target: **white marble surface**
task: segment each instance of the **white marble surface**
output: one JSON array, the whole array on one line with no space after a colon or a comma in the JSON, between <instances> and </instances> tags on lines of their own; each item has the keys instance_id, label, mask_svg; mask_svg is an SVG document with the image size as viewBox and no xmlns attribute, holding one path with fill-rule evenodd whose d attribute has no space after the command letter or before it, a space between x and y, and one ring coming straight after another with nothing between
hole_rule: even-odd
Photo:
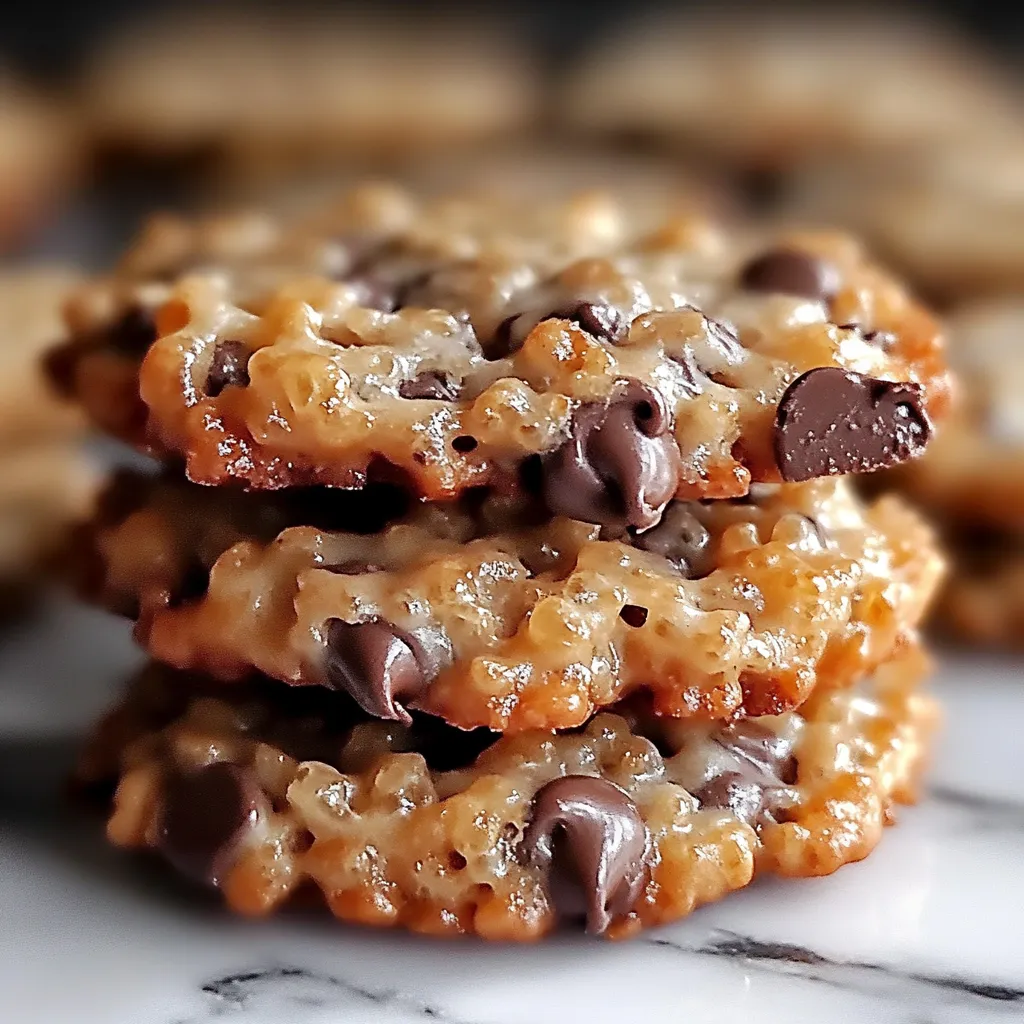
<instances>
[{"instance_id":1,"label":"white marble surface","mask_svg":"<svg viewBox=\"0 0 1024 1024\"><path fill-rule=\"evenodd\" d=\"M231 920L213 902L178 887L158 871L104 848L97 823L62 804L59 787L83 724L102 706L137 659L122 623L57 602L36 619L0 637L0 1021L4 1024L363 1024L511 1024L733 1022L796 1024L1024 1021L1024 663L945 657L936 684L947 706L947 728L937 754L928 801L903 813L874 857L824 880L766 882L695 914L689 921L623 945L567 937L528 949L450 944L342 927L321 916L293 915L263 924Z\"/></svg>"}]
</instances>

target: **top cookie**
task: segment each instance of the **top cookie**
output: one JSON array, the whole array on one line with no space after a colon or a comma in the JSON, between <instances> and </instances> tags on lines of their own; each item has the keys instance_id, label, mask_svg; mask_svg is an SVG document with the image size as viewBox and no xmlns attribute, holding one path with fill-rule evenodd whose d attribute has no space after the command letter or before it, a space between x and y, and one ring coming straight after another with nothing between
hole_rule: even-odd
<instances>
[{"instance_id":1,"label":"top cookie","mask_svg":"<svg viewBox=\"0 0 1024 1024\"><path fill-rule=\"evenodd\" d=\"M270 489L306 483L358 488L369 479L398 479L423 499L445 499L480 485L533 489L558 513L608 526L648 529L670 499L743 496L753 481L794 480L881 468L921 453L948 391L939 335L933 320L842 235L772 235L723 230L686 214L641 238L630 236L628 210L594 198L548 204L470 200L409 201L410 213L350 235L336 229L314 245L293 231L259 257L162 285L152 330L139 373L140 417L136 437L158 453L182 458L192 481ZM336 264L281 276L281 252L325 253L332 245L341 254ZM83 335L89 346L125 351L116 322ZM117 402L77 383L107 407Z\"/></svg>"},{"instance_id":2,"label":"top cookie","mask_svg":"<svg viewBox=\"0 0 1024 1024\"><path fill-rule=\"evenodd\" d=\"M562 116L570 124L589 131L647 136L693 145L702 155L715 154L745 168L776 169L792 166L813 154L871 152L914 141L969 138L985 133L998 134L1017 120L1015 89L995 72L991 61L927 22L853 15L825 15L809 9L784 17L768 6L761 12L746 8L743 12L652 21L631 34L617 33L592 52L568 80L562 101Z\"/></svg>"}]
</instances>

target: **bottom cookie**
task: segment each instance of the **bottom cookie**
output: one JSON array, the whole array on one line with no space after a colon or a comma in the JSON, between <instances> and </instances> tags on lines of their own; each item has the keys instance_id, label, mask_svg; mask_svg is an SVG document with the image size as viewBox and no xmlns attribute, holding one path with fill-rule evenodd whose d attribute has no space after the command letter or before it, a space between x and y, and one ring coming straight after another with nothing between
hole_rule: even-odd
<instances>
[{"instance_id":1,"label":"bottom cookie","mask_svg":"<svg viewBox=\"0 0 1024 1024\"><path fill-rule=\"evenodd\" d=\"M892 819L892 804L910 800L935 719L934 704L916 688L927 664L918 649L906 648L871 679L849 690L819 689L798 711L721 726L657 719L639 704L596 715L584 728L560 734L537 731L504 737L482 730L462 732L422 715L410 727L369 719L339 694L255 682L227 691L155 666L136 681L123 704L101 723L81 763L81 782L118 781L106 832L114 845L158 850L177 870L218 887L233 911L264 914L301 890L318 894L339 919L442 935L474 934L492 940L534 940L567 920L616 939L674 920L767 872L793 876L823 875L869 854Z\"/></svg>"}]
</instances>

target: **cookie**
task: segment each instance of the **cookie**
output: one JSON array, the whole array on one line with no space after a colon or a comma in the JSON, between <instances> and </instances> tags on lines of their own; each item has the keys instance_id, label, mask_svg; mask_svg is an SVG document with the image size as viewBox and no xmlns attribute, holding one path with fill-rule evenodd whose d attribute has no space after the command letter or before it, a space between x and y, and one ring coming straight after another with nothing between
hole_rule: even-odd
<instances>
[{"instance_id":1,"label":"cookie","mask_svg":"<svg viewBox=\"0 0 1024 1024\"><path fill-rule=\"evenodd\" d=\"M1024 300L1010 298L982 300L960 305L947 318L950 359L956 370L960 394L953 416L926 457L914 465L906 464L887 477L933 515L954 525L1024 534L1024 413L1020 399L1024 386L1024 361L1019 354L1019 340L1024 329Z\"/></svg>"},{"instance_id":2,"label":"cookie","mask_svg":"<svg viewBox=\"0 0 1024 1024\"><path fill-rule=\"evenodd\" d=\"M649 510L627 516L628 526L651 526L667 499L744 495L752 482L875 469L919 455L946 404L948 387L939 331L930 316L844 237L827 234L751 236L684 215L641 239L630 238L626 209L591 196L586 201L549 204L443 199L424 203L381 244L329 279L306 276L242 299L232 272L185 275L154 316L157 339L145 349L137 388L145 408L137 433L154 453L182 459L192 481L264 489L313 484L354 487L376 478L398 479L421 498L446 500L476 486L519 486L533 478L550 498L581 483L577 501L551 509L605 525L634 502L635 473L650 492ZM118 385L71 386L88 403L140 413L127 372ZM98 345L102 352L118 345L117 329ZM828 422L840 427L819 439L809 436ZM811 416L788 415L811 402L819 406Z\"/></svg>"},{"instance_id":3,"label":"cookie","mask_svg":"<svg viewBox=\"0 0 1024 1024\"><path fill-rule=\"evenodd\" d=\"M82 114L101 145L159 157L209 152L247 161L336 154L384 154L481 141L523 131L535 122L538 105L537 80L528 58L509 36L442 19L360 20L288 11L287 16L247 11L243 17L206 12L137 24L99 49L81 84Z\"/></svg>"},{"instance_id":4,"label":"cookie","mask_svg":"<svg viewBox=\"0 0 1024 1024\"><path fill-rule=\"evenodd\" d=\"M84 783L118 780L106 835L117 846L158 851L179 873L220 890L230 909L246 915L266 915L301 889L312 889L341 920L447 936L473 934L492 940L535 940L563 922L617 939L680 917L749 883L756 874L823 875L869 854L892 819L893 802L911 800L936 713L930 700L915 689L921 657L909 649L857 689L818 692L799 711L727 724L672 723L655 719L642 707L621 707L566 735L535 730L514 736L462 732L419 718L407 726L366 720L337 694L290 691L254 680L230 692L154 668L99 729L81 768Z\"/></svg>"},{"instance_id":5,"label":"cookie","mask_svg":"<svg viewBox=\"0 0 1024 1024\"><path fill-rule=\"evenodd\" d=\"M945 540L949 554L950 573L940 593L931 621L936 634L948 642L952 640L995 649L1020 650L1024 644L1024 548L1020 532L1013 533L980 527L947 528Z\"/></svg>"},{"instance_id":6,"label":"cookie","mask_svg":"<svg viewBox=\"0 0 1024 1024\"><path fill-rule=\"evenodd\" d=\"M93 552L92 594L108 606L137 616L136 639L156 660L236 682L257 671L292 684L325 686L345 691L376 717L407 721L409 708L426 711L464 729L484 726L501 732L579 727L596 711L640 690L649 694L659 715L706 719L780 712L799 705L822 678L849 683L877 666L912 636L939 579L942 564L928 528L894 498L865 507L842 480L759 488L740 501L671 502L656 529L619 535L575 520L528 517L528 510L506 501L421 506L376 534L359 534L307 524L348 514L311 491L284 511L265 496L185 485L170 479L146 481L126 479L81 546ZM387 512L387 501L370 498L365 507Z\"/></svg>"},{"instance_id":7,"label":"cookie","mask_svg":"<svg viewBox=\"0 0 1024 1024\"><path fill-rule=\"evenodd\" d=\"M0 275L0 453L11 447L74 435L85 429L81 412L68 401L60 399L44 375L40 362L42 356L62 334L61 306L77 279L71 271L57 267L39 267L23 270L9 270Z\"/></svg>"},{"instance_id":8,"label":"cookie","mask_svg":"<svg viewBox=\"0 0 1024 1024\"><path fill-rule=\"evenodd\" d=\"M32 582L39 572L41 563L60 546L66 530L87 512L97 489L98 474L74 447L57 444L23 445L16 450L0 451L0 584L20 586Z\"/></svg>"},{"instance_id":9,"label":"cookie","mask_svg":"<svg viewBox=\"0 0 1024 1024\"><path fill-rule=\"evenodd\" d=\"M1024 143L1015 132L984 140L957 140L928 146L910 147L886 159L832 162L814 165L794 177L781 201L783 216L810 222L840 224L866 238L878 253L901 271L919 291L944 307L961 300L1024 291L1024 198L1019 187L1024 160Z\"/></svg>"},{"instance_id":10,"label":"cookie","mask_svg":"<svg viewBox=\"0 0 1024 1024\"><path fill-rule=\"evenodd\" d=\"M8 74L0 72L0 245L13 246L57 211L60 202L81 175L83 140L76 124L67 111Z\"/></svg>"},{"instance_id":11,"label":"cookie","mask_svg":"<svg viewBox=\"0 0 1024 1024\"><path fill-rule=\"evenodd\" d=\"M925 22L806 10L790 15L747 7L744 11L651 20L634 30L612 34L590 52L567 77L560 104L562 122L582 132L659 140L687 148L686 152L724 160L740 170L775 171L796 166L813 155L875 153L917 141L970 139L986 134L998 137L1019 124L1018 86L999 73L991 56L974 52L964 39ZM851 83L851 68L865 71Z\"/></svg>"},{"instance_id":12,"label":"cookie","mask_svg":"<svg viewBox=\"0 0 1024 1024\"><path fill-rule=\"evenodd\" d=\"M960 393L956 409L934 448L919 463L882 476L877 485L898 488L938 524L950 563L950 572L937 604L934 624L939 634L989 646L1020 647L1024 614L1024 421L1020 406L1024 366L1018 354L1018 340L1024 327L1024 302L1016 298L978 300L958 307L948 318L951 360L957 369Z\"/></svg>"},{"instance_id":13,"label":"cookie","mask_svg":"<svg viewBox=\"0 0 1024 1024\"><path fill-rule=\"evenodd\" d=\"M152 217L110 274L87 282L66 303L64 339L47 361L55 387L81 404L99 427L129 443L144 444L147 411L139 396L138 367L156 336L156 312L172 296L174 284L189 272L222 281L233 302L255 313L261 312L282 286L309 279L346 281L350 298L370 306L386 304L388 293L410 272L397 239L404 238L411 262L458 261L489 247L515 248L519 259L526 259L525 246L535 263L544 257L568 259L615 244L628 235L630 213L606 196L594 194L516 208L517 217L508 202L484 204L445 197L422 203L411 193L395 186L369 183L312 204L282 203L270 210L215 213L192 219L163 215ZM517 271L521 275L533 272L531 265ZM544 252L536 236L545 233Z\"/></svg>"}]
</instances>

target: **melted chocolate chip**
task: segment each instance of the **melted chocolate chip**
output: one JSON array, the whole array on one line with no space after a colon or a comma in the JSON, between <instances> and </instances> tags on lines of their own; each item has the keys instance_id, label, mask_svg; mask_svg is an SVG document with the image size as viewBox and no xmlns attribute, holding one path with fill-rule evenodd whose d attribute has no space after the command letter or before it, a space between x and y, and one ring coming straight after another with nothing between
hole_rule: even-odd
<instances>
[{"instance_id":1,"label":"melted chocolate chip","mask_svg":"<svg viewBox=\"0 0 1024 1024\"><path fill-rule=\"evenodd\" d=\"M162 853L177 869L190 878L216 885L222 880L247 832L256 826L264 799L253 775L238 766L219 761L194 772L171 775L165 782L164 802L160 820L158 844Z\"/></svg>"},{"instance_id":2,"label":"melted chocolate chip","mask_svg":"<svg viewBox=\"0 0 1024 1024\"><path fill-rule=\"evenodd\" d=\"M740 284L746 289L759 292L790 294L811 299L832 300L840 289L840 279L838 271L832 264L811 254L795 250L777 249L762 254L752 259L740 272Z\"/></svg>"},{"instance_id":3,"label":"melted chocolate chip","mask_svg":"<svg viewBox=\"0 0 1024 1024\"><path fill-rule=\"evenodd\" d=\"M250 353L247 347L243 342L235 340L226 340L217 344L212 359L206 382L205 391L208 397L216 398L228 387L246 387L250 381L247 367Z\"/></svg>"},{"instance_id":4,"label":"melted chocolate chip","mask_svg":"<svg viewBox=\"0 0 1024 1024\"><path fill-rule=\"evenodd\" d=\"M392 312L398 308L399 302L398 288L395 282L369 273L347 278L347 283L357 291L356 301L359 306L384 312Z\"/></svg>"},{"instance_id":5,"label":"melted chocolate chip","mask_svg":"<svg viewBox=\"0 0 1024 1024\"><path fill-rule=\"evenodd\" d=\"M686 502L672 502L666 508L659 524L650 530L633 538L634 546L667 558L686 579L699 579L708 575L714 569L711 547L711 535Z\"/></svg>"},{"instance_id":6,"label":"melted chocolate chip","mask_svg":"<svg viewBox=\"0 0 1024 1024\"><path fill-rule=\"evenodd\" d=\"M152 312L140 306L133 306L126 311L110 328L106 335L106 340L109 347L120 353L140 356L144 354L157 337L157 329Z\"/></svg>"},{"instance_id":7,"label":"melted chocolate chip","mask_svg":"<svg viewBox=\"0 0 1024 1024\"><path fill-rule=\"evenodd\" d=\"M571 321L596 338L610 342L615 342L623 336L627 326L621 313L616 307L609 305L582 301L572 305L560 308L542 319L560 318Z\"/></svg>"},{"instance_id":8,"label":"melted chocolate chip","mask_svg":"<svg viewBox=\"0 0 1024 1024\"><path fill-rule=\"evenodd\" d=\"M914 383L884 381L834 367L812 369L796 379L785 392L777 410L775 428L775 455L783 480L794 482L832 475L870 472L902 463L923 453L933 430L922 404L922 388Z\"/></svg>"},{"instance_id":9,"label":"melted chocolate chip","mask_svg":"<svg viewBox=\"0 0 1024 1024\"><path fill-rule=\"evenodd\" d=\"M539 868L546 876L551 900L562 918L576 918L585 914L589 933L603 933L614 918L630 912L647 884L649 835L637 806L623 790L603 778L587 776L566 776L545 784L534 797L530 820L524 832L520 852L525 862Z\"/></svg>"},{"instance_id":10,"label":"melted chocolate chip","mask_svg":"<svg viewBox=\"0 0 1024 1024\"><path fill-rule=\"evenodd\" d=\"M425 657L420 645L411 635L385 620L376 620L354 624L333 618L327 625L326 679L330 687L348 693L369 714L378 718L410 724L411 717L400 699L417 697L429 685L430 675L425 669Z\"/></svg>"},{"instance_id":11,"label":"melted chocolate chip","mask_svg":"<svg viewBox=\"0 0 1024 1024\"><path fill-rule=\"evenodd\" d=\"M421 371L413 380L403 381L399 388L399 393L402 398L409 399L428 399L448 401L453 401L458 397L459 389L458 382L448 374L442 371L434 370Z\"/></svg>"},{"instance_id":12,"label":"melted chocolate chip","mask_svg":"<svg viewBox=\"0 0 1024 1024\"><path fill-rule=\"evenodd\" d=\"M606 405L596 403L582 407L573 418L570 439L543 459L542 479L544 498L549 508L556 514L601 525L631 527L641 532L655 525L677 487L681 461L680 452L671 431L671 416L659 392L636 380L628 380Z\"/></svg>"},{"instance_id":13,"label":"melted chocolate chip","mask_svg":"<svg viewBox=\"0 0 1024 1024\"><path fill-rule=\"evenodd\" d=\"M694 795L703 806L725 809L752 826L774 821L779 808L784 806L785 788L796 781L796 761L789 740L754 722L739 722L719 729L713 736L714 741L734 756L736 768L723 770L709 779Z\"/></svg>"},{"instance_id":14,"label":"melted chocolate chip","mask_svg":"<svg viewBox=\"0 0 1024 1024\"><path fill-rule=\"evenodd\" d=\"M556 308L537 317L535 313L517 313L506 318L498 325L491 343L489 354L491 358L503 358L519 350L535 325L546 320L557 319L567 320L576 324L593 337L612 343L619 341L625 334L629 326L621 312L613 305L584 301L578 301Z\"/></svg>"}]
</instances>

